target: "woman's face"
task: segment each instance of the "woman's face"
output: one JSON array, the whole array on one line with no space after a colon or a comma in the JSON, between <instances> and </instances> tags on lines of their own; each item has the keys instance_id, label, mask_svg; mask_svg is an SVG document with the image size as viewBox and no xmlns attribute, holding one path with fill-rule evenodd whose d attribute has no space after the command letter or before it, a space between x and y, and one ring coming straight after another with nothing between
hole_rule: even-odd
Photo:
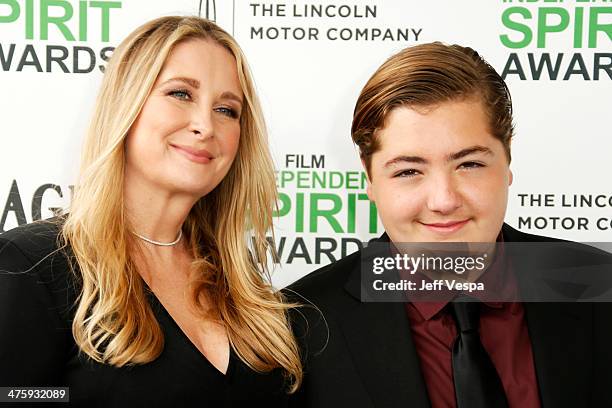
<instances>
[{"instance_id":1,"label":"woman's face","mask_svg":"<svg viewBox=\"0 0 612 408\"><path fill-rule=\"evenodd\" d=\"M211 41L199 39L193 39L177 44L170 53L139 115L127 135L126 148L126 183L144 185L171 194L180 194L192 196L197 199L205 195L215 188L227 174L237 152L240 136L240 119L244 96L239 82L235 58L223 47Z\"/></svg>"}]
</instances>

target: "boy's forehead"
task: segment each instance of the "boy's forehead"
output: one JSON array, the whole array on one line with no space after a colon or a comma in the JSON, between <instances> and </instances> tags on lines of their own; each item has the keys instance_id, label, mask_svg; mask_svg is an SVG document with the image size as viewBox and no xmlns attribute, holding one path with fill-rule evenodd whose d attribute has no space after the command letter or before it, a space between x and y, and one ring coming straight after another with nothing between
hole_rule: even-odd
<instances>
[{"instance_id":1,"label":"boy's forehead","mask_svg":"<svg viewBox=\"0 0 612 408\"><path fill-rule=\"evenodd\" d=\"M470 145L488 144L496 141L489 129L489 122L480 103L464 101L465 102L447 102L433 107L417 108L402 106L394 109L389 113L384 127L376 132L375 136L378 140L380 150L404 148L424 151L437 152L460 149Z\"/></svg>"}]
</instances>

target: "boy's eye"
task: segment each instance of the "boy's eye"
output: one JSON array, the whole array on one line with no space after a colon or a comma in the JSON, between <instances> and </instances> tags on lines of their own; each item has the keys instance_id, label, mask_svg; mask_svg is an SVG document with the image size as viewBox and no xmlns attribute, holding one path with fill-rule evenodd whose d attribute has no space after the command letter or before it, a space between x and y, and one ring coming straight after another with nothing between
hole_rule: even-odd
<instances>
[{"instance_id":1,"label":"boy's eye","mask_svg":"<svg viewBox=\"0 0 612 408\"><path fill-rule=\"evenodd\" d=\"M406 170L402 170L394 174L394 177L413 177L421 173L418 170L414 169L404 169Z\"/></svg>"},{"instance_id":2,"label":"boy's eye","mask_svg":"<svg viewBox=\"0 0 612 408\"><path fill-rule=\"evenodd\" d=\"M460 165L459 167L464 168L475 168L484 167L484 165L480 163L472 161L468 161L470 162L465 162Z\"/></svg>"}]
</instances>

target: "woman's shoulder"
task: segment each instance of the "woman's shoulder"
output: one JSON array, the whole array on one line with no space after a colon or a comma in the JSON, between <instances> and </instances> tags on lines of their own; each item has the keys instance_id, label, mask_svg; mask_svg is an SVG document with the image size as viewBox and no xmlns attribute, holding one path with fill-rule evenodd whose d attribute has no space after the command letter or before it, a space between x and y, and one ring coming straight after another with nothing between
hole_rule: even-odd
<instances>
[{"instance_id":1,"label":"woman's shoulder","mask_svg":"<svg viewBox=\"0 0 612 408\"><path fill-rule=\"evenodd\" d=\"M18 251L22 257L31 260L37 260L58 249L58 238L63 223L64 217L56 217L45 220L42 220L19 226L8 231L0 235L0 257L2 257L4 251Z\"/></svg>"},{"instance_id":2,"label":"woman's shoulder","mask_svg":"<svg viewBox=\"0 0 612 408\"><path fill-rule=\"evenodd\" d=\"M0 235L0 265L4 266L25 267L30 267L46 261L59 261L66 252L60 243L60 235L65 216L61 216L43 220L37 221L14 228Z\"/></svg>"},{"instance_id":3,"label":"woman's shoulder","mask_svg":"<svg viewBox=\"0 0 612 408\"><path fill-rule=\"evenodd\" d=\"M0 384L15 385L58 385L66 362L66 357L73 346L71 338L71 309L75 296L66 257L58 247L57 240L61 226L61 219L53 219L18 227L0 235L0 367Z\"/></svg>"},{"instance_id":4,"label":"woman's shoulder","mask_svg":"<svg viewBox=\"0 0 612 408\"><path fill-rule=\"evenodd\" d=\"M15 228L0 235L0 277L6 285L26 288L33 285L40 286L51 294L55 301L64 304L68 303L72 300L70 294L72 288L70 276L71 272L68 253L68 248L63 248L59 243L60 232L64 217L57 217L42 221L38 221Z\"/></svg>"}]
</instances>

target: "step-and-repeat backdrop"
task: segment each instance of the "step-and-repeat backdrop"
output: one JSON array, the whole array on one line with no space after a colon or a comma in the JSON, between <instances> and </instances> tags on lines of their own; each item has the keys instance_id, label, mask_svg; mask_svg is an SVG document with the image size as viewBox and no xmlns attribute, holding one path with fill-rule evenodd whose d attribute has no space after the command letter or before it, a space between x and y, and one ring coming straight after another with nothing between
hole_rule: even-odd
<instances>
[{"instance_id":1,"label":"step-and-repeat backdrop","mask_svg":"<svg viewBox=\"0 0 612 408\"><path fill-rule=\"evenodd\" d=\"M530 0L338 0L286 0L282 1L234 0L117 0L0 0L0 233L32 220L49 217L69 204L76 173L81 142L104 69L116 45L137 26L152 18L171 14L208 16L234 35L247 54L265 110L276 167L280 199L275 233L280 262L274 276L275 285L284 286L317 267L356 251L363 242L383 233L375 207L366 199L364 175L349 135L354 101L368 77L388 56L405 47L437 40L471 46L480 52L505 78L513 95L517 136L512 144L514 177L506 222L523 231L581 241L612 241L612 4L604 0L568 0L561 2Z\"/></svg>"}]
</instances>

